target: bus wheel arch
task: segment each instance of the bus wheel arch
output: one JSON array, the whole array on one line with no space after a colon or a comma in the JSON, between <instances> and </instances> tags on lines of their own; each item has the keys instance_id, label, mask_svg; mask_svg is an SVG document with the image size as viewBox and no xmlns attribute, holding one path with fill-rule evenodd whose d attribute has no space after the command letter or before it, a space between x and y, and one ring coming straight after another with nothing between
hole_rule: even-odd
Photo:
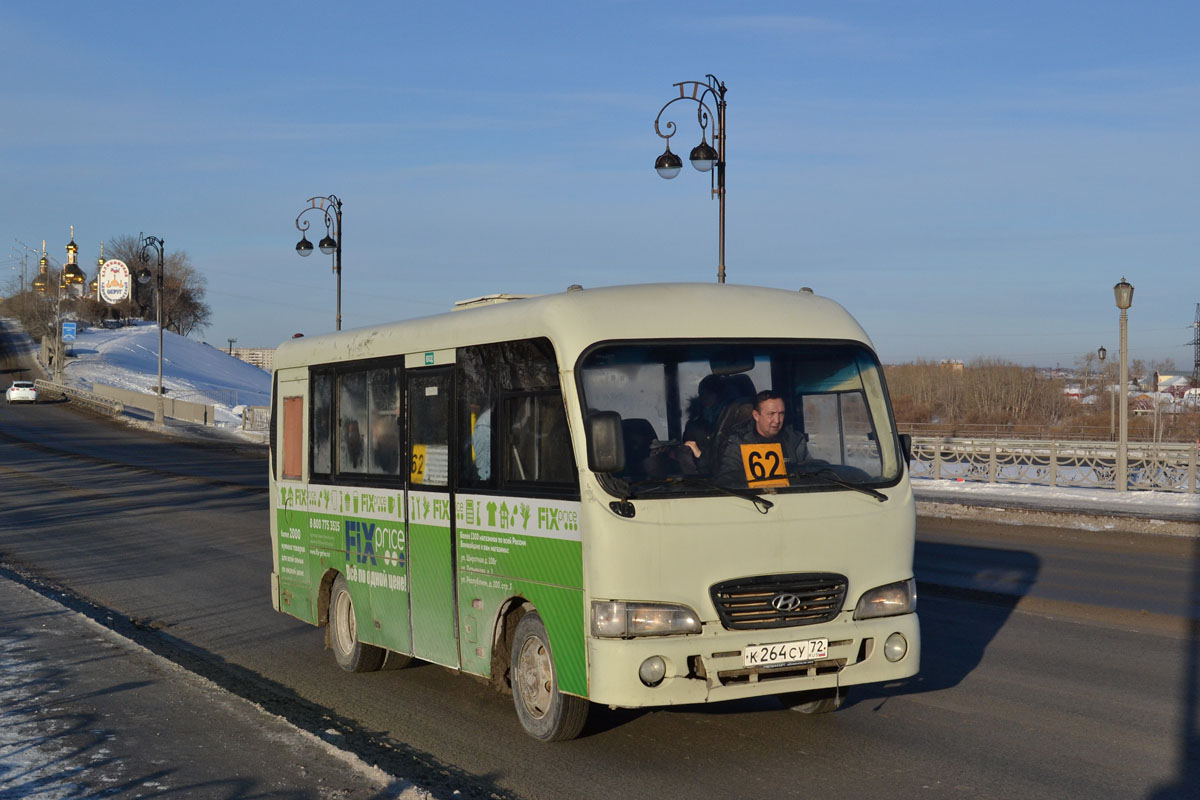
<instances>
[{"instance_id":1,"label":"bus wheel arch","mask_svg":"<svg viewBox=\"0 0 1200 800\"><path fill-rule=\"evenodd\" d=\"M517 624L524 615L534 610L534 606L523 597L513 596L503 602L497 612L493 626L490 666L490 685L500 693L511 694L511 653Z\"/></svg>"},{"instance_id":2,"label":"bus wheel arch","mask_svg":"<svg viewBox=\"0 0 1200 800\"><path fill-rule=\"evenodd\" d=\"M331 647L329 621L329 609L333 583L339 575L338 570L328 569L322 576L318 588L317 596L316 621L317 625L324 628L325 638L325 645L327 649Z\"/></svg>"}]
</instances>

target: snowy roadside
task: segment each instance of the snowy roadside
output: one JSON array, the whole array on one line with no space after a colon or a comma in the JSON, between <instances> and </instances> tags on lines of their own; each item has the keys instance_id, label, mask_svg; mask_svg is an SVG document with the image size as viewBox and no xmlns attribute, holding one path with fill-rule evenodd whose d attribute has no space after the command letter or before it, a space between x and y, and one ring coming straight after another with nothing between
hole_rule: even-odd
<instances>
[{"instance_id":1,"label":"snowy roadside","mask_svg":"<svg viewBox=\"0 0 1200 800\"><path fill-rule=\"evenodd\" d=\"M1013 524L1033 524L1085 529L1200 537L1200 494L1145 491L1118 492L1106 489L1070 488L1023 484L1007 484L915 478L911 481L920 516L978 519Z\"/></svg>"},{"instance_id":2,"label":"snowy roadside","mask_svg":"<svg viewBox=\"0 0 1200 800\"><path fill-rule=\"evenodd\" d=\"M0 606L6 610L0 634L0 796L54 800L71 797L220 796L432 799L431 793L365 763L361 759L148 650L104 626L38 592L0 574Z\"/></svg>"}]
</instances>

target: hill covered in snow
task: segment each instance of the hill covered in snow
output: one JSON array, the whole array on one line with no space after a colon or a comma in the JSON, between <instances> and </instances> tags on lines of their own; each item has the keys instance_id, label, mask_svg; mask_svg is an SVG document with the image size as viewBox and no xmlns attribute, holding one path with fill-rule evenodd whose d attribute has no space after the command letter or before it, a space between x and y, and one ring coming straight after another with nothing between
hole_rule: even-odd
<instances>
[{"instance_id":1,"label":"hill covered in snow","mask_svg":"<svg viewBox=\"0 0 1200 800\"><path fill-rule=\"evenodd\" d=\"M163 331L163 384L166 395L182 400L215 406L217 425L223 427L240 426L242 406L270 404L271 373L233 357L224 351L169 331ZM87 390L100 383L152 394L158 382L158 327L152 323L136 323L126 327L80 329L73 345L67 344L68 357L65 361L63 380L68 385Z\"/></svg>"}]
</instances>

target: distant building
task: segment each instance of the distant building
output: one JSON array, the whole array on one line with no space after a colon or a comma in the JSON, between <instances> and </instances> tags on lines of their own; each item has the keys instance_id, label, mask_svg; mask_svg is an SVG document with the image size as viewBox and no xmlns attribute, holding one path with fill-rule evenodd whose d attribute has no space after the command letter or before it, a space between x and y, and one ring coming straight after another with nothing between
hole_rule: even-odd
<instances>
[{"instance_id":1,"label":"distant building","mask_svg":"<svg viewBox=\"0 0 1200 800\"><path fill-rule=\"evenodd\" d=\"M231 348L229 353L236 358L260 368L267 372L273 372L273 365L275 348Z\"/></svg>"},{"instance_id":2,"label":"distant building","mask_svg":"<svg viewBox=\"0 0 1200 800\"><path fill-rule=\"evenodd\" d=\"M945 359L940 362L939 366L944 369L949 369L953 371L960 372L964 371L964 364L962 361Z\"/></svg>"},{"instance_id":3,"label":"distant building","mask_svg":"<svg viewBox=\"0 0 1200 800\"><path fill-rule=\"evenodd\" d=\"M1162 392L1170 394L1177 398L1182 397L1191 387L1191 379L1190 375L1161 373L1156 371L1154 375L1153 390L1157 392Z\"/></svg>"}]
</instances>

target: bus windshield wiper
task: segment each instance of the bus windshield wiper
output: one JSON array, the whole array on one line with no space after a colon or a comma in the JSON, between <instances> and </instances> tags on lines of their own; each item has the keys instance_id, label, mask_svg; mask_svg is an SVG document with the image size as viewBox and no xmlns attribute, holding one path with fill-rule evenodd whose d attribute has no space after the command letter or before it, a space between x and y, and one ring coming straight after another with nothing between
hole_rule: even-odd
<instances>
[{"instance_id":1,"label":"bus windshield wiper","mask_svg":"<svg viewBox=\"0 0 1200 800\"><path fill-rule=\"evenodd\" d=\"M672 476L662 478L644 479L626 483L622 498L623 503L637 498L639 489L651 492L660 491L673 486L696 486L711 489L752 502L760 513L766 514L775 504L749 489L737 489L722 485L712 480L697 476Z\"/></svg>"},{"instance_id":2,"label":"bus windshield wiper","mask_svg":"<svg viewBox=\"0 0 1200 800\"><path fill-rule=\"evenodd\" d=\"M866 494L881 502L886 502L890 497L874 489L847 481L841 477L832 468L823 468L815 471L797 472L789 473L788 479L819 479L846 489Z\"/></svg>"}]
</instances>

